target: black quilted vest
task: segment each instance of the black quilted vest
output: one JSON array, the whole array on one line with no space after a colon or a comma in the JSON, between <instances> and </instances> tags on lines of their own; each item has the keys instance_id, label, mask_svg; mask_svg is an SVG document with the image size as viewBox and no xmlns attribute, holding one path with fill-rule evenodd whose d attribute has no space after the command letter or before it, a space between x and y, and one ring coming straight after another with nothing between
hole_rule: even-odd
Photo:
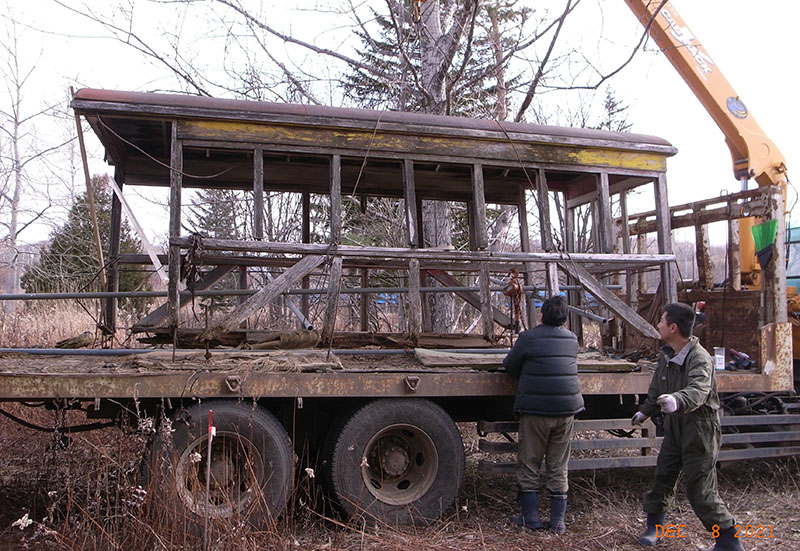
<instances>
[{"instance_id":1,"label":"black quilted vest","mask_svg":"<svg viewBox=\"0 0 800 551\"><path fill-rule=\"evenodd\" d=\"M584 402L580 390L576 357L579 348L576 336L570 331L562 326L556 327L542 324L521 333L513 347L504 360L506 372L519 379L514 407L516 413L525 414L558 417L573 415L584 410Z\"/></svg>"}]
</instances>

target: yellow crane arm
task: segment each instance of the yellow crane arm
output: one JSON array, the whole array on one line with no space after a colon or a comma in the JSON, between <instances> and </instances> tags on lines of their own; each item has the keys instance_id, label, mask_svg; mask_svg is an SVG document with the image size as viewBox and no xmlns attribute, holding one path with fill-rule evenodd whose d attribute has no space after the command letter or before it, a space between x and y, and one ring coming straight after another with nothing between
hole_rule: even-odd
<instances>
[{"instance_id":1,"label":"yellow crane arm","mask_svg":"<svg viewBox=\"0 0 800 551\"><path fill-rule=\"evenodd\" d=\"M640 21L648 29L650 35L706 109L723 133L732 157L734 176L739 180L755 179L759 186L778 185L785 191L787 182L785 160L778 148L765 134L702 45L694 36L674 7L666 0L624 0Z\"/></svg>"}]
</instances>

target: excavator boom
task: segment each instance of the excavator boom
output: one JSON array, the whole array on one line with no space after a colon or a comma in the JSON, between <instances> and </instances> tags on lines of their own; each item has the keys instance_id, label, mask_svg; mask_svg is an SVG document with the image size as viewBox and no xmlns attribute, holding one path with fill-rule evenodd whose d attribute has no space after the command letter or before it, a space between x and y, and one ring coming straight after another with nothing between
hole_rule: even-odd
<instances>
[{"instance_id":1,"label":"excavator boom","mask_svg":"<svg viewBox=\"0 0 800 551\"><path fill-rule=\"evenodd\" d=\"M787 183L785 160L778 148L765 134L702 45L695 37L670 2L666 0L624 0L656 43L688 85L723 132L732 157L734 175L739 181L754 179L759 186L779 185L784 191Z\"/></svg>"}]
</instances>

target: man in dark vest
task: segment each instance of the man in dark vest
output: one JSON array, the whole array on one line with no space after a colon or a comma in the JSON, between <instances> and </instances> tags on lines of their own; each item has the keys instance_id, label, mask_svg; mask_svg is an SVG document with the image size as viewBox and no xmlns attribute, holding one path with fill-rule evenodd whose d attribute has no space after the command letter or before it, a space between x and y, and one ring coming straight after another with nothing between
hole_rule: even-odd
<instances>
[{"instance_id":1,"label":"man in dark vest","mask_svg":"<svg viewBox=\"0 0 800 551\"><path fill-rule=\"evenodd\" d=\"M522 332L504 362L506 371L519 380L514 407L520 418L517 475L520 492L521 515L513 515L510 522L532 529L544 527L538 512L539 490L542 479L550 494L550 530L559 535L567 532L564 520L567 504L568 481L567 470L575 415L584 410L584 402L579 388L577 363L578 343L576 336L562 325L567 321L568 308L563 296L554 296L544 302L541 309L541 325ZM541 473L543 458L545 463Z\"/></svg>"},{"instance_id":2,"label":"man in dark vest","mask_svg":"<svg viewBox=\"0 0 800 551\"><path fill-rule=\"evenodd\" d=\"M717 539L712 551L744 551L736 536L735 521L718 494L715 467L721 440L720 422L718 412L720 405L711 357L692 334L695 312L689 305L671 302L664 307L657 329L665 345L649 388L647 398L632 419L634 427L660 411L665 414L663 439L657 461L654 484L644 498L644 510L647 514L647 528L638 540L641 546L653 546L664 534L665 515L672 499L679 474L683 471L689 501L694 511L705 527Z\"/></svg>"}]
</instances>

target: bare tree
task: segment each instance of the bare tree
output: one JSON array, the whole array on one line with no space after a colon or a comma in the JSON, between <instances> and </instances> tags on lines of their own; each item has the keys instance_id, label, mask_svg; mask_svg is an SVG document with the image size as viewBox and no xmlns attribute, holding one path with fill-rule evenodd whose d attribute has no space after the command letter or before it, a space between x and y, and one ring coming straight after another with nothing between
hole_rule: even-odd
<instances>
[{"instance_id":1,"label":"bare tree","mask_svg":"<svg viewBox=\"0 0 800 551\"><path fill-rule=\"evenodd\" d=\"M0 74L5 85L5 93L0 104L0 188L0 223L3 233L0 237L6 252L6 276L2 286L8 294L19 291L19 240L20 234L43 217L53 205L47 185L33 186L32 173L35 165L45 171L39 173L42 180L47 179L45 161L69 141L52 144L43 144L38 140L35 125L37 121L52 114L54 106L49 104L30 111L25 110L24 99L37 62L23 63L21 56L22 49L17 24L11 16L5 18L2 30L4 36L0 43ZM13 302L6 301L3 308L7 312L13 308ZM6 14L12 14L11 6L6 3Z\"/></svg>"}]
</instances>

